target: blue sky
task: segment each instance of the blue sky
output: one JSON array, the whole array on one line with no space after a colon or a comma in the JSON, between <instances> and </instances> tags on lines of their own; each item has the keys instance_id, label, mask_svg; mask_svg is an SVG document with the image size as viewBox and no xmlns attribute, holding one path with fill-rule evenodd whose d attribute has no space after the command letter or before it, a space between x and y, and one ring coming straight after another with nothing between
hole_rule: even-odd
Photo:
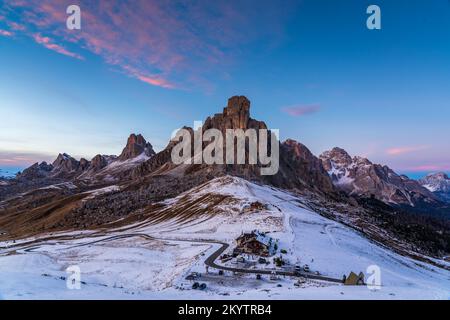
<instances>
[{"instance_id":1,"label":"blue sky","mask_svg":"<svg viewBox=\"0 0 450 320\"><path fill-rule=\"evenodd\" d=\"M450 42L450 2L446 0L426 1L229 1L69 1L38 1L10 0L0 10L0 166L26 166L36 161L51 160L60 152L90 158L96 154L119 154L130 132L142 133L159 151L165 146L173 130L220 111L232 95L246 95L252 102L252 117L265 121L272 128L279 128L282 139L293 138L307 145L316 155L335 146L344 147L351 155L363 155L375 162L389 165L399 172L419 175L431 171L450 171ZM68 31L65 26L65 7L74 3L81 5L82 29ZM366 27L366 9L372 3L381 7L382 30L369 31Z\"/></svg>"}]
</instances>

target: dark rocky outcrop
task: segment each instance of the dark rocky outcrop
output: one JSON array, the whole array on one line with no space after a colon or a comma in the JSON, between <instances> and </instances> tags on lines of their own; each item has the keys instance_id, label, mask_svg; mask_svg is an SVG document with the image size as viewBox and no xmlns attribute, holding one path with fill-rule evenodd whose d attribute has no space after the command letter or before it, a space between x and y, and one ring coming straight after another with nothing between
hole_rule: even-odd
<instances>
[{"instance_id":1,"label":"dark rocky outcrop","mask_svg":"<svg viewBox=\"0 0 450 320\"><path fill-rule=\"evenodd\" d=\"M107 158L106 157L99 154L93 157L90 163L90 167L89 169L95 172L100 170L107 166L108 164Z\"/></svg>"},{"instance_id":2,"label":"dark rocky outcrop","mask_svg":"<svg viewBox=\"0 0 450 320\"><path fill-rule=\"evenodd\" d=\"M203 126L203 131L211 128L220 129L225 137L225 129L256 129L256 130L268 128L264 122L255 120L250 117L250 101L244 96L232 96L228 101L227 106L223 108L223 113L218 113L213 116L206 119Z\"/></svg>"},{"instance_id":3,"label":"dark rocky outcrop","mask_svg":"<svg viewBox=\"0 0 450 320\"><path fill-rule=\"evenodd\" d=\"M65 153L61 154L60 153L53 163L53 168L52 173L53 175L72 174L76 172L80 169L80 161L78 161L69 155ZM88 166L87 160L83 159L83 166Z\"/></svg>"},{"instance_id":4,"label":"dark rocky outcrop","mask_svg":"<svg viewBox=\"0 0 450 320\"><path fill-rule=\"evenodd\" d=\"M123 150L119 157L119 160L122 161L128 160L136 157L144 153L149 157L155 155L155 151L153 149L152 145L146 141L144 137L140 134L136 135L137 134L131 134L128 139L126 146Z\"/></svg>"},{"instance_id":5,"label":"dark rocky outcrop","mask_svg":"<svg viewBox=\"0 0 450 320\"><path fill-rule=\"evenodd\" d=\"M23 172L18 175L17 178L20 179L37 179L47 177L49 174L53 169L53 165L49 164L48 165L45 161L40 163L36 163L29 167L23 170Z\"/></svg>"},{"instance_id":6,"label":"dark rocky outcrop","mask_svg":"<svg viewBox=\"0 0 450 320\"><path fill-rule=\"evenodd\" d=\"M321 162L317 157L313 155L307 147L300 143L291 139L287 139L281 146L280 157L282 161L280 168L286 172L287 179L294 180L292 181L298 180L303 185L325 193L334 193L335 190L330 178L328 175Z\"/></svg>"}]
</instances>

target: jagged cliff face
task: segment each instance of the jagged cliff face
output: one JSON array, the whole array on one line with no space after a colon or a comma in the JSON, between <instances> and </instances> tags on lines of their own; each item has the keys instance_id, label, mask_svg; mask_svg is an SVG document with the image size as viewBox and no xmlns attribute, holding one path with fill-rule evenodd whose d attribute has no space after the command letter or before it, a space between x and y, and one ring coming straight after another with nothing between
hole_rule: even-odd
<instances>
[{"instance_id":1,"label":"jagged cliff face","mask_svg":"<svg viewBox=\"0 0 450 320\"><path fill-rule=\"evenodd\" d=\"M282 143L280 155L282 159L282 164L283 174L292 182L290 183L300 184L325 193L333 193L335 190L330 178L323 166L321 160L314 156L306 146L292 139L289 139Z\"/></svg>"},{"instance_id":2,"label":"jagged cliff face","mask_svg":"<svg viewBox=\"0 0 450 320\"><path fill-rule=\"evenodd\" d=\"M146 142L145 138L141 134L135 135L137 134L131 134L128 139L125 147L119 157L119 161L125 161L136 157L142 154L144 154L149 157L155 155L155 151L150 143Z\"/></svg>"},{"instance_id":3,"label":"jagged cliff face","mask_svg":"<svg viewBox=\"0 0 450 320\"><path fill-rule=\"evenodd\" d=\"M98 154L91 160L90 167L94 172L98 171L102 169L108 165L108 161L107 157Z\"/></svg>"},{"instance_id":4,"label":"jagged cliff face","mask_svg":"<svg viewBox=\"0 0 450 320\"><path fill-rule=\"evenodd\" d=\"M250 101L244 96L235 96L228 99L227 106L223 109L223 113L216 114L212 117L208 117L205 121L203 126L203 130L206 130L212 128L218 129L222 131L225 136L225 129L253 129L257 130L262 129L267 129L266 125L263 121L259 121L255 120L250 117Z\"/></svg>"},{"instance_id":5,"label":"jagged cliff face","mask_svg":"<svg viewBox=\"0 0 450 320\"><path fill-rule=\"evenodd\" d=\"M82 167L80 165L80 161L78 161L72 157L65 153L61 154L59 154L55 161L53 163L53 168L52 172L56 174L66 174L73 173L79 170L82 170ZM83 160L84 166L86 165Z\"/></svg>"},{"instance_id":6,"label":"jagged cliff face","mask_svg":"<svg viewBox=\"0 0 450 320\"><path fill-rule=\"evenodd\" d=\"M348 194L367 197L374 197L377 199L389 204L406 205L415 206L417 203L424 202L434 203L437 199L433 194L421 186L418 182L407 177L396 174L393 170L386 166L374 164L367 159L360 157L352 157L344 150L340 148L334 148L333 150L325 152L320 156L323 166L330 176L335 186Z\"/></svg>"},{"instance_id":7,"label":"jagged cliff face","mask_svg":"<svg viewBox=\"0 0 450 320\"><path fill-rule=\"evenodd\" d=\"M40 163L36 163L24 170L23 171L23 172L18 175L18 178L31 179L36 179L46 177L53 169L53 165L51 164L47 164L45 161Z\"/></svg>"},{"instance_id":8,"label":"jagged cliff face","mask_svg":"<svg viewBox=\"0 0 450 320\"><path fill-rule=\"evenodd\" d=\"M215 114L213 117L208 117L205 121L202 128L203 132L209 129L216 129L222 132L224 138L224 142L223 146L224 154L223 162L225 163L225 153L227 152L226 143L226 131L229 129L240 129L244 131L250 129L254 129L258 135L260 129L267 129L267 125L263 121L259 121L251 118L250 113L250 101L244 96L234 96L228 99L227 106L223 108L223 112ZM255 179L263 179L261 176L261 165L259 162L256 164L249 164L249 146L246 142L244 151L246 160L245 164L232 164L224 165L204 166L203 167L209 170L214 170L216 174L221 173L225 173L242 177L250 180ZM234 159L237 159L237 142L235 142L233 151L234 155ZM270 150L270 141L268 141L268 150ZM206 147L208 143L204 143L204 147Z\"/></svg>"}]
</instances>

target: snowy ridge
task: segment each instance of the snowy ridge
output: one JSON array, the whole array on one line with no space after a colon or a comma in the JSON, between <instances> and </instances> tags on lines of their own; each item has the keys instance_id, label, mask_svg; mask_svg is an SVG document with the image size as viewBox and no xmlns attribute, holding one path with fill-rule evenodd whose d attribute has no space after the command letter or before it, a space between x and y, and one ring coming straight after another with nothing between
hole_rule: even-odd
<instances>
[{"instance_id":1,"label":"snowy ridge","mask_svg":"<svg viewBox=\"0 0 450 320\"><path fill-rule=\"evenodd\" d=\"M435 196L416 181L397 174L393 170L386 166L375 164L365 158L357 156L352 157L344 150L340 148L335 148L330 151L326 151L320 156L323 166L328 173L334 185L339 189L351 195L366 197L373 197L388 204L399 205L407 205L413 207L418 203L424 202L431 203L437 200Z\"/></svg>"},{"instance_id":2,"label":"snowy ridge","mask_svg":"<svg viewBox=\"0 0 450 320\"><path fill-rule=\"evenodd\" d=\"M450 202L450 179L447 174L442 172L440 173L433 173L428 175L424 178L419 180L423 187L424 187L438 196L442 201Z\"/></svg>"},{"instance_id":3,"label":"snowy ridge","mask_svg":"<svg viewBox=\"0 0 450 320\"><path fill-rule=\"evenodd\" d=\"M150 159L152 157L145 154L147 153L143 152L141 154L133 158L125 160L116 159L110 160L106 166L100 170L95 172L87 171L83 173L77 177L78 180L87 181L99 181L114 182L119 180L116 176L125 171L129 170Z\"/></svg>"}]
</instances>

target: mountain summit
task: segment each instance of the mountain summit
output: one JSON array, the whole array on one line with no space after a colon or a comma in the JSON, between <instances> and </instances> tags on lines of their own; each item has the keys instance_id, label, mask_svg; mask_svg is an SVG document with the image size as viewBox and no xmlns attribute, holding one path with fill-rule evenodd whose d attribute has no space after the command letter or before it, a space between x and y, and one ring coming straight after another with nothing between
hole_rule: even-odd
<instances>
[{"instance_id":1,"label":"mountain summit","mask_svg":"<svg viewBox=\"0 0 450 320\"><path fill-rule=\"evenodd\" d=\"M120 156L119 155L119 160L123 161L131 159L136 157L144 153L149 157L155 155L155 151L153 149L152 145L146 141L144 137L140 134L137 135L133 133L128 137L127 143Z\"/></svg>"},{"instance_id":2,"label":"mountain summit","mask_svg":"<svg viewBox=\"0 0 450 320\"><path fill-rule=\"evenodd\" d=\"M447 174L442 172L430 174L423 178L419 180L419 183L430 191L437 195L441 199L444 201L450 202L450 179Z\"/></svg>"},{"instance_id":3,"label":"mountain summit","mask_svg":"<svg viewBox=\"0 0 450 320\"><path fill-rule=\"evenodd\" d=\"M352 158L346 151L340 148L335 148L330 151L324 152L320 157L324 167L327 171L336 187L351 195L366 197L374 197L379 200L388 204L415 206L420 203L432 203L437 201L437 197L428 190L421 186L418 182L403 175L399 175L387 166L375 164L365 158L356 156Z\"/></svg>"}]
</instances>

